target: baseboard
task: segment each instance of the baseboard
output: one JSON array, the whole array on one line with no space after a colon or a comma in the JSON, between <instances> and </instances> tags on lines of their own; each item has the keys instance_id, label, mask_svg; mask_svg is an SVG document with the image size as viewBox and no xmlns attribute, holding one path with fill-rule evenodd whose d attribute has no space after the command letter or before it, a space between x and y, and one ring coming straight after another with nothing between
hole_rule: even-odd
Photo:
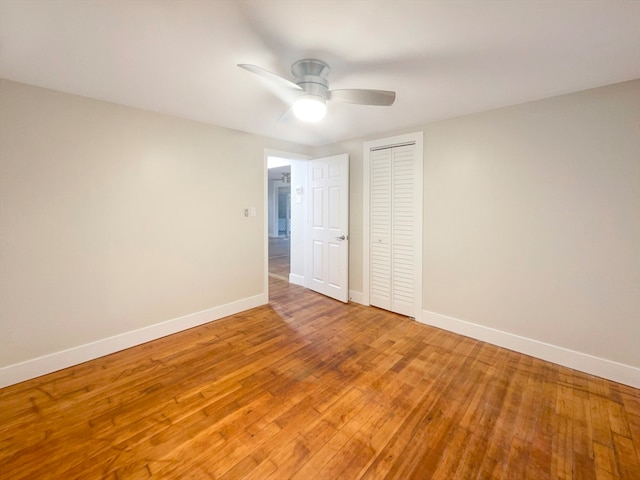
<instances>
[{"instance_id":1,"label":"baseboard","mask_svg":"<svg viewBox=\"0 0 640 480\"><path fill-rule=\"evenodd\" d=\"M301 286L305 287L304 286L304 276L299 275L291 273L289 275L289 283Z\"/></svg>"},{"instance_id":2,"label":"baseboard","mask_svg":"<svg viewBox=\"0 0 640 480\"><path fill-rule=\"evenodd\" d=\"M421 322L433 326L489 343L580 371L604 378L640 389L640 368L631 366L535 340L513 334L429 311L423 311Z\"/></svg>"},{"instance_id":3,"label":"baseboard","mask_svg":"<svg viewBox=\"0 0 640 480\"><path fill-rule=\"evenodd\" d=\"M88 361L163 337L268 303L268 297L266 292L258 295L173 319L76 347L0 368L0 388L14 384Z\"/></svg>"},{"instance_id":4,"label":"baseboard","mask_svg":"<svg viewBox=\"0 0 640 480\"><path fill-rule=\"evenodd\" d=\"M358 291L353 290L349 290L349 300L356 303L361 304L363 304L363 293Z\"/></svg>"}]
</instances>

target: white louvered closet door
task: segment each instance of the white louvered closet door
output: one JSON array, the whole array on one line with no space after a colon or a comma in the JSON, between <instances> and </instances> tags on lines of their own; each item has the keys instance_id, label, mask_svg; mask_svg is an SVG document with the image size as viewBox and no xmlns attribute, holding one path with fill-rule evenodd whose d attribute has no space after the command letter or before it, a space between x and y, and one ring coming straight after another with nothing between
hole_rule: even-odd
<instances>
[{"instance_id":1,"label":"white louvered closet door","mask_svg":"<svg viewBox=\"0 0 640 480\"><path fill-rule=\"evenodd\" d=\"M376 150L371 152L370 181L371 207L370 214L370 304L378 307L409 316L415 316L415 245L416 237L415 206L416 198L415 183L416 182L414 144Z\"/></svg>"}]
</instances>

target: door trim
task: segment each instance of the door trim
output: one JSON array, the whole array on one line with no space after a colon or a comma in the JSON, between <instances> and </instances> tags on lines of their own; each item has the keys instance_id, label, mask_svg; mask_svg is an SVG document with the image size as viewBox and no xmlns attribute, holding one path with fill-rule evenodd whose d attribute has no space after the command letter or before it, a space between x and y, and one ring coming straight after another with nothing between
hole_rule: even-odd
<instances>
[{"instance_id":1,"label":"door trim","mask_svg":"<svg viewBox=\"0 0 640 480\"><path fill-rule=\"evenodd\" d=\"M416 236L415 253L416 263L415 290L417 294L414 316L415 320L421 320L423 305L423 265L422 261L423 243L423 187L424 183L423 174L423 131L413 133L363 142L363 272L362 277L363 287L362 303L370 306L370 177L370 152L374 150L414 143L415 147L416 173L415 181L416 195L415 215L416 221Z\"/></svg>"}]
</instances>

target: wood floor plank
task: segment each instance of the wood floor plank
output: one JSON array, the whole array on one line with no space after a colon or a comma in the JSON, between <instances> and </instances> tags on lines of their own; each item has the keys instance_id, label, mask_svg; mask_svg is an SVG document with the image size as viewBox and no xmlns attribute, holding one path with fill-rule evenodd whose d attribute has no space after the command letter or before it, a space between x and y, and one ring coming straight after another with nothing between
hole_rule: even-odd
<instances>
[{"instance_id":1,"label":"wood floor plank","mask_svg":"<svg viewBox=\"0 0 640 480\"><path fill-rule=\"evenodd\" d=\"M640 479L640 391L432 327L384 310L337 302L288 283L270 279L270 304L7 388L0 389L0 476L1 480L126 478L199 479L389 479L550 478Z\"/></svg>"}]
</instances>

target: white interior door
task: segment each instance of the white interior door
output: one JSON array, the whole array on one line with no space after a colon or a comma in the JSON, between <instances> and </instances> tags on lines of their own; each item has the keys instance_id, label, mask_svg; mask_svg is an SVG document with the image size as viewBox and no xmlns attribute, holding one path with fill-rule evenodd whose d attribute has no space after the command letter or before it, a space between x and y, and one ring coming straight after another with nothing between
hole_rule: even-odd
<instances>
[{"instance_id":1,"label":"white interior door","mask_svg":"<svg viewBox=\"0 0 640 480\"><path fill-rule=\"evenodd\" d=\"M311 160L308 167L308 223L306 239L307 246L305 258L305 287L346 303L348 299L348 252L349 248L348 233L349 183L349 158L347 154L339 155Z\"/></svg>"}]
</instances>

